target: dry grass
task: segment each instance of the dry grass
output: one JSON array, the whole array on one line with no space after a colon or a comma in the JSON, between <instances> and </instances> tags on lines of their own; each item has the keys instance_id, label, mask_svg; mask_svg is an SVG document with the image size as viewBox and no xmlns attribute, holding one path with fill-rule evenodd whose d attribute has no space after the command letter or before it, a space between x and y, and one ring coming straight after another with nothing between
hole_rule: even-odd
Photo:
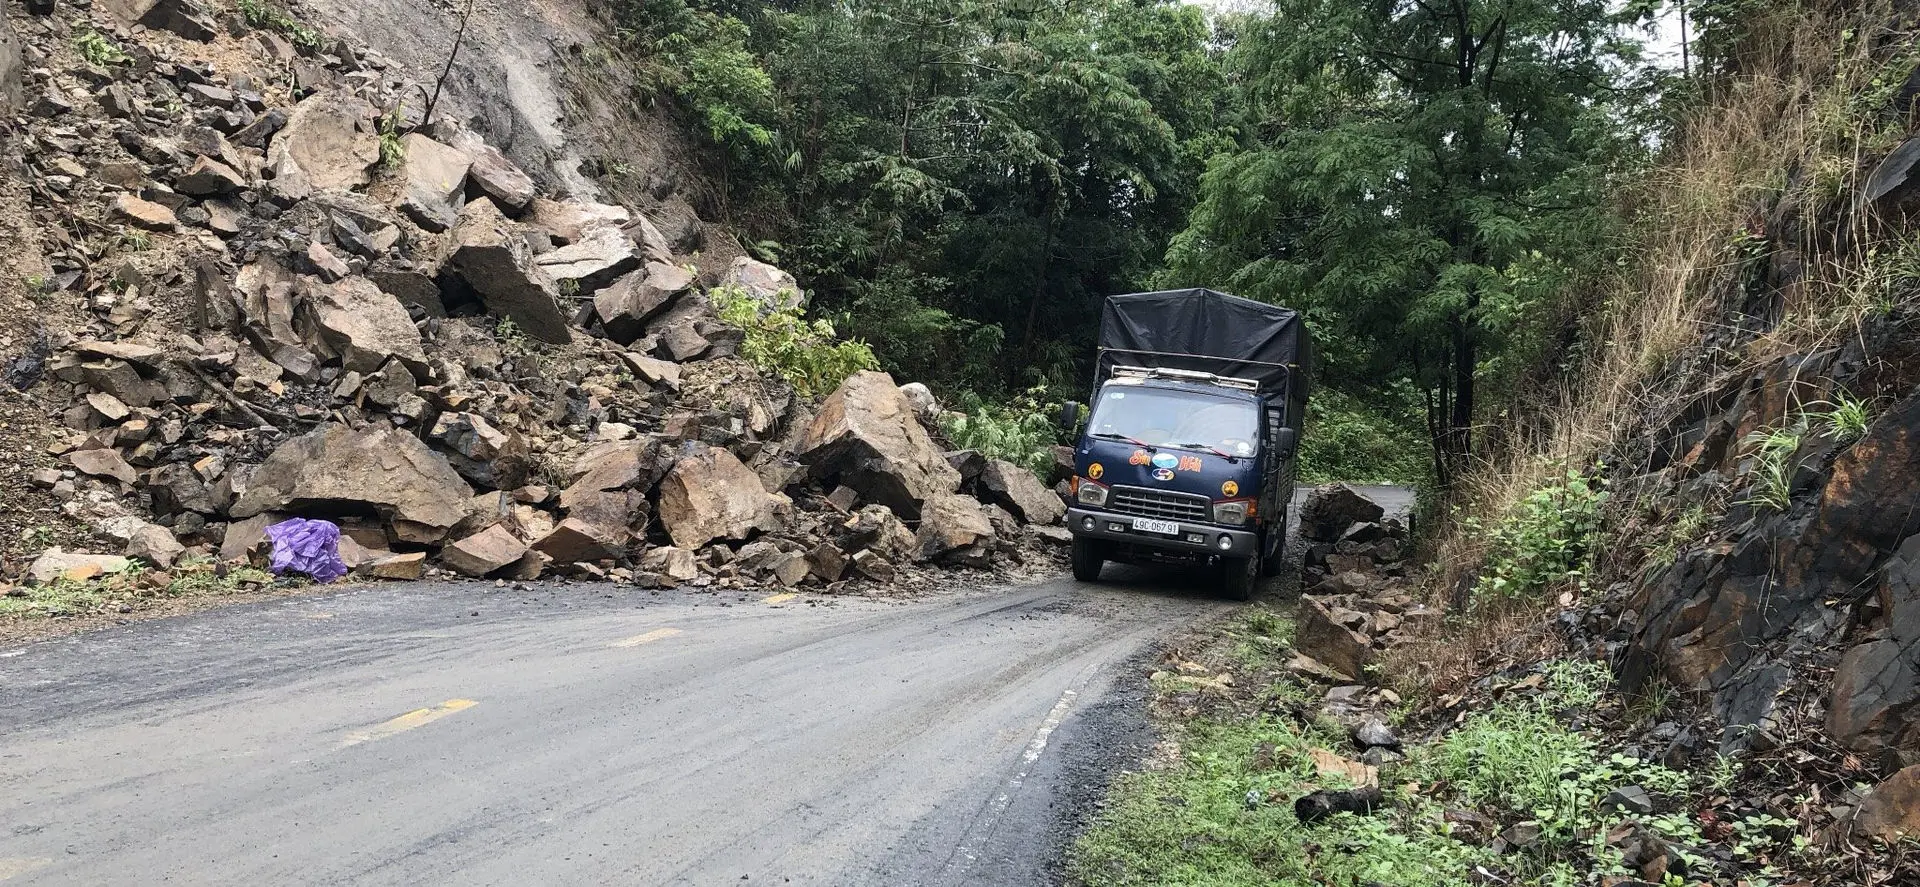
<instances>
[{"instance_id":1,"label":"dry grass","mask_svg":"<svg viewBox=\"0 0 1920 887\"><path fill-rule=\"evenodd\" d=\"M1663 160L1628 197L1634 230L1628 262L1582 332L1592 347L1568 384L1549 396L1543 419L1490 441L1481 464L1463 480L1452 515L1492 525L1516 503L1572 466L1592 465L1612 445L1648 428L1715 380L1752 369L1764 360L1843 339L1876 312L1890 311L1897 295L1920 277L1920 247L1897 245L1851 204L1872 159L1891 149L1906 132L1904 115L1890 114L1891 98L1916 59L1910 33L1896 31L1890 5L1874 2L1851 10L1777 9L1752 23L1740 46L1741 73L1715 78L1699 108L1679 129ZM1805 279L1762 296L1767 315L1750 324L1766 331L1734 348L1710 352L1702 347L1714 339L1741 341L1715 325L1736 322L1755 273L1783 252L1802 257ZM1458 518L1448 522L1436 541L1435 598L1446 597L1477 570L1485 555L1483 535Z\"/></svg>"}]
</instances>

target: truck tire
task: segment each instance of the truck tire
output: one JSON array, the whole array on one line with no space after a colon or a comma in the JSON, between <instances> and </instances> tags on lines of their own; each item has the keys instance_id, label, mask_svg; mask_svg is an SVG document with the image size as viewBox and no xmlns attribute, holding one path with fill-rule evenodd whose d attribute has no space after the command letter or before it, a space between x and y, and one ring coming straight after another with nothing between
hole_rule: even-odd
<instances>
[{"instance_id":1,"label":"truck tire","mask_svg":"<svg viewBox=\"0 0 1920 887\"><path fill-rule=\"evenodd\" d=\"M1222 572L1222 588L1224 596L1235 601L1251 601L1259 585L1259 578L1264 572L1262 565L1263 559L1256 553L1254 557L1242 559L1223 559L1220 565Z\"/></svg>"},{"instance_id":2,"label":"truck tire","mask_svg":"<svg viewBox=\"0 0 1920 887\"><path fill-rule=\"evenodd\" d=\"M1084 582L1098 582L1105 563L1103 544L1097 540L1084 537L1074 537L1071 556L1073 573L1076 580Z\"/></svg>"},{"instance_id":3,"label":"truck tire","mask_svg":"<svg viewBox=\"0 0 1920 887\"><path fill-rule=\"evenodd\" d=\"M1260 576L1270 579L1279 575L1285 567L1286 554L1285 550L1286 542L1284 516L1278 527L1278 539L1263 539ZM1266 533L1274 535L1275 529L1270 527Z\"/></svg>"}]
</instances>

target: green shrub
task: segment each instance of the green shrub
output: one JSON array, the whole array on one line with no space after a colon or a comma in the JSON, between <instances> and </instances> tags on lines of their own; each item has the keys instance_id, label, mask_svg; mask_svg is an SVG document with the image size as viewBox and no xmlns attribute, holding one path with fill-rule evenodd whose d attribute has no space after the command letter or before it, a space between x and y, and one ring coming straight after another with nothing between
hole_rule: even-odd
<instances>
[{"instance_id":1,"label":"green shrub","mask_svg":"<svg viewBox=\"0 0 1920 887\"><path fill-rule=\"evenodd\" d=\"M1553 584L1580 579L1587 571L1600 530L1604 503L1608 498L1604 480L1570 468L1562 478L1519 501L1488 534L1489 551L1474 594L1517 600L1535 595Z\"/></svg>"},{"instance_id":2,"label":"green shrub","mask_svg":"<svg viewBox=\"0 0 1920 887\"><path fill-rule=\"evenodd\" d=\"M127 63L131 59L112 39L96 31L89 29L81 32L74 37L73 44L75 51L90 64L103 67Z\"/></svg>"},{"instance_id":3,"label":"green shrub","mask_svg":"<svg viewBox=\"0 0 1920 887\"><path fill-rule=\"evenodd\" d=\"M284 9L266 0L235 0L244 20L252 27L277 31L298 46L309 49L319 49L324 40L318 31L297 19Z\"/></svg>"},{"instance_id":4,"label":"green shrub","mask_svg":"<svg viewBox=\"0 0 1920 887\"><path fill-rule=\"evenodd\" d=\"M1387 405L1357 398L1330 387L1314 392L1300 443L1300 479L1309 483L1354 482L1378 482L1420 485L1430 476L1431 450L1416 421L1403 407L1409 392L1391 390L1374 399Z\"/></svg>"},{"instance_id":5,"label":"green shrub","mask_svg":"<svg viewBox=\"0 0 1920 887\"><path fill-rule=\"evenodd\" d=\"M1043 479L1051 476L1054 462L1052 449L1058 442L1059 433L1050 404L1044 403L1045 389L1035 388L1003 405L975 404L968 410L951 412L941 418L942 429L957 448L977 451L991 459L1002 459L1028 469Z\"/></svg>"},{"instance_id":6,"label":"green shrub","mask_svg":"<svg viewBox=\"0 0 1920 887\"><path fill-rule=\"evenodd\" d=\"M801 308L768 309L766 305L741 289L723 286L708 293L724 322L741 329L745 335L739 355L759 368L779 375L803 396L814 397L828 393L858 371L879 369L873 350L863 341L840 339L831 323L824 320L807 320Z\"/></svg>"}]
</instances>

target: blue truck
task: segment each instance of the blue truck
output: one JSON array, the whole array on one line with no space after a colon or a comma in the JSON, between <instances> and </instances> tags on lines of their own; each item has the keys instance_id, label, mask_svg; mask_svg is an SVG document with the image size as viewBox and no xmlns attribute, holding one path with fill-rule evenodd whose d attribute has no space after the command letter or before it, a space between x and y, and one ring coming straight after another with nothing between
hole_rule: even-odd
<instances>
[{"instance_id":1,"label":"blue truck","mask_svg":"<svg viewBox=\"0 0 1920 887\"><path fill-rule=\"evenodd\" d=\"M1111 296L1103 308L1093 393L1084 428L1079 404L1068 404L1061 421L1078 433L1067 526L1073 535L1072 564L1076 579L1096 582L1107 562L1183 564L1217 570L1222 593L1236 600L1250 600L1261 576L1277 575L1283 563L1285 534L1296 474L1297 447L1308 400L1311 342L1303 317L1296 311L1203 288Z\"/></svg>"}]
</instances>

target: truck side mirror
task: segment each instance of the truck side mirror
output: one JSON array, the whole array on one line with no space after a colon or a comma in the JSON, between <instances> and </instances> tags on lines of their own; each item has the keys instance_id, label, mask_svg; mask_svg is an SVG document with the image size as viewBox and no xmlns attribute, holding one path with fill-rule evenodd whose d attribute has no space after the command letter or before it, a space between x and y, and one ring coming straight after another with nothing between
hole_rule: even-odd
<instances>
[{"instance_id":1,"label":"truck side mirror","mask_svg":"<svg viewBox=\"0 0 1920 887\"><path fill-rule=\"evenodd\" d=\"M1298 430L1288 427L1283 427L1276 432L1274 443L1275 450L1281 459L1292 459L1296 452L1298 440Z\"/></svg>"},{"instance_id":2,"label":"truck side mirror","mask_svg":"<svg viewBox=\"0 0 1920 887\"><path fill-rule=\"evenodd\" d=\"M1058 418L1058 425L1062 430L1071 433L1077 430L1080 418L1081 406L1078 402L1069 401L1062 404Z\"/></svg>"}]
</instances>

